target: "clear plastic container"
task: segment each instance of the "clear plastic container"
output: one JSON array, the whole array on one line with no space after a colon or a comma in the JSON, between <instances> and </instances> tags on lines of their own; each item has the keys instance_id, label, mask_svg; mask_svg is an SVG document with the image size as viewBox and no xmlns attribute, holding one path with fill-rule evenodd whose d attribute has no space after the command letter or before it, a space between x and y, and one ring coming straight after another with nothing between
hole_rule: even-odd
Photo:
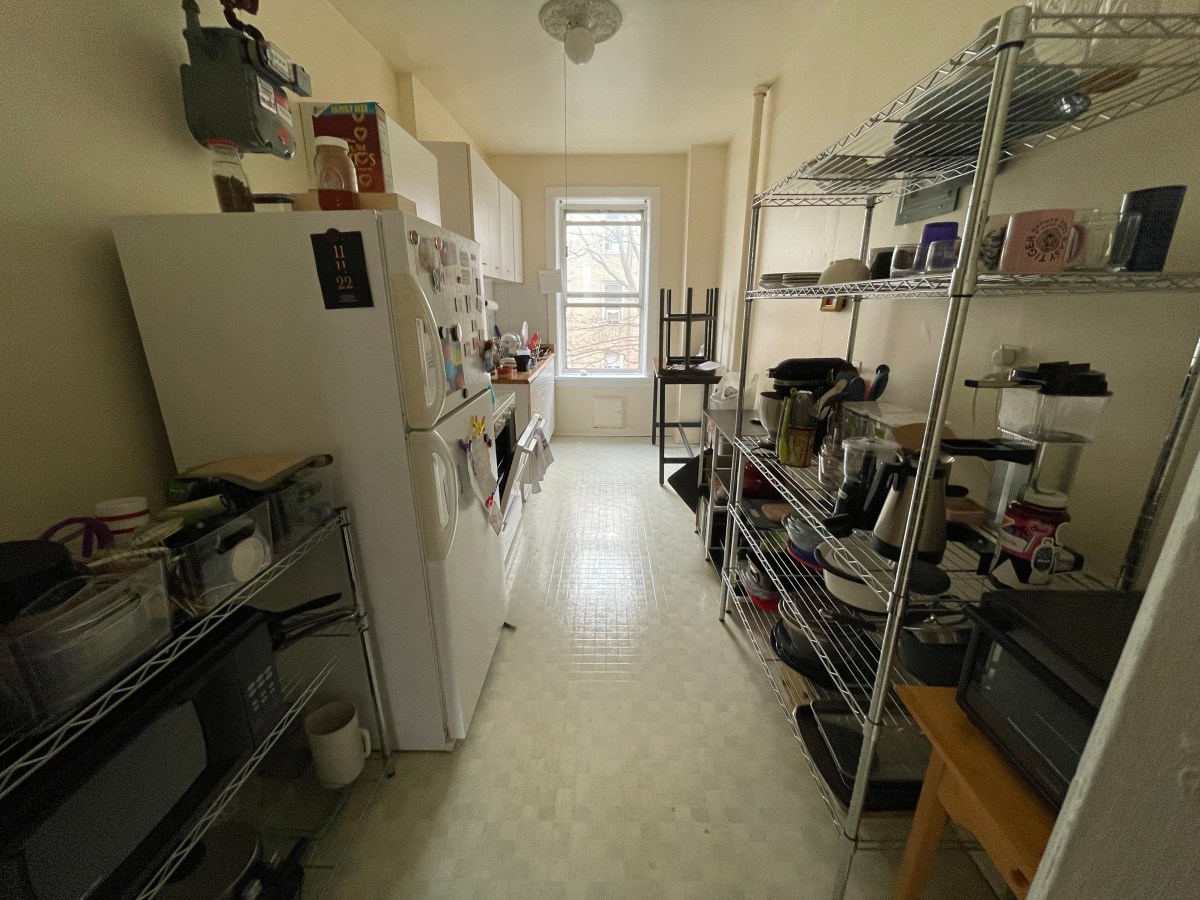
<instances>
[{"instance_id":1,"label":"clear plastic container","mask_svg":"<svg viewBox=\"0 0 1200 900\"><path fill-rule=\"evenodd\" d=\"M206 143L212 154L212 176L221 212L254 212L253 194L242 164L239 150L234 140L212 139Z\"/></svg>"},{"instance_id":2,"label":"clear plastic container","mask_svg":"<svg viewBox=\"0 0 1200 900\"><path fill-rule=\"evenodd\" d=\"M42 716L61 712L93 692L170 637L170 608L162 562L155 562L129 575L73 579L55 586L24 610L7 628L10 649L30 694Z\"/></svg>"},{"instance_id":3,"label":"clear plastic container","mask_svg":"<svg viewBox=\"0 0 1200 900\"><path fill-rule=\"evenodd\" d=\"M1102 413L1111 395L1083 396L1042 394L1039 390L1024 388L1011 388L1002 391L999 419L999 428L1039 441L1089 442L1095 438Z\"/></svg>"},{"instance_id":4,"label":"clear plastic container","mask_svg":"<svg viewBox=\"0 0 1200 900\"><path fill-rule=\"evenodd\" d=\"M293 546L309 533L328 519L332 510L331 503L316 499L322 488L321 482L315 479L305 478L294 481L269 495L271 514L270 520L274 552L279 553Z\"/></svg>"},{"instance_id":5,"label":"clear plastic container","mask_svg":"<svg viewBox=\"0 0 1200 900\"><path fill-rule=\"evenodd\" d=\"M268 500L246 512L229 520L182 549L176 559L172 590L183 607L195 614L201 614L212 610L243 584L251 580L271 564L272 559L271 522Z\"/></svg>"},{"instance_id":6,"label":"clear plastic container","mask_svg":"<svg viewBox=\"0 0 1200 900\"><path fill-rule=\"evenodd\" d=\"M34 720L32 704L19 669L6 644L0 642L0 741L6 740L25 730Z\"/></svg>"}]
</instances>

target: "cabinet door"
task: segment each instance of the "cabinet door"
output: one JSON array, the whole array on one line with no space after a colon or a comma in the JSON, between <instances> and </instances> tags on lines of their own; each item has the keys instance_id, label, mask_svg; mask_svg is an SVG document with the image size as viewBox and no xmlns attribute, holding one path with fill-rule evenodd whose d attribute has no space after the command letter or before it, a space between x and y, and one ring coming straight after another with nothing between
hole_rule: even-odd
<instances>
[{"instance_id":1,"label":"cabinet door","mask_svg":"<svg viewBox=\"0 0 1200 900\"><path fill-rule=\"evenodd\" d=\"M471 148L470 154L471 199L475 238L479 242L482 272L487 277L497 277L500 271L498 229L498 179L475 150Z\"/></svg>"},{"instance_id":2,"label":"cabinet door","mask_svg":"<svg viewBox=\"0 0 1200 900\"><path fill-rule=\"evenodd\" d=\"M521 199L513 193L512 202L513 252L514 256L513 279L518 283L524 283L523 254L523 228Z\"/></svg>"},{"instance_id":3,"label":"cabinet door","mask_svg":"<svg viewBox=\"0 0 1200 900\"><path fill-rule=\"evenodd\" d=\"M500 279L508 281L514 281L514 248L513 209L514 193L502 182L498 182L499 217L500 233Z\"/></svg>"}]
</instances>

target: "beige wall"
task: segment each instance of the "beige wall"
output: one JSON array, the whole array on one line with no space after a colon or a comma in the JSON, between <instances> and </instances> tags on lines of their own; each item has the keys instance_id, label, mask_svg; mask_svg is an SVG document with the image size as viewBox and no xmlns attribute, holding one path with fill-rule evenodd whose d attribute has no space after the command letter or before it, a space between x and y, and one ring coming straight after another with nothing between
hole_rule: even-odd
<instances>
[{"instance_id":1,"label":"beige wall","mask_svg":"<svg viewBox=\"0 0 1200 900\"><path fill-rule=\"evenodd\" d=\"M44 4L31 14L9 17L0 36L0 81L19 102L4 129L5 176L0 182L0 246L5 247L5 322L0 334L0 412L5 499L0 538L23 537L64 516L89 512L96 500L128 494L155 494L173 467L107 222L120 214L216 210L207 154L189 135L184 121L178 67L186 59L179 3L118 2L98 4ZM389 111L398 104L394 72L325 0L265 4L257 25L310 72L317 100L379 100ZM304 162L249 158L246 167L256 191L307 187ZM206 24L217 24L216 3L205 4Z\"/></svg>"},{"instance_id":2,"label":"beige wall","mask_svg":"<svg viewBox=\"0 0 1200 900\"><path fill-rule=\"evenodd\" d=\"M1193 296L1095 296L979 300L972 305L949 418L959 434L988 433L994 395L980 396L977 429L972 423L971 394L960 381L989 372L991 351L1002 342L1026 347L1028 360L1068 359L1089 362L1108 373L1114 394L1097 441L1086 452L1072 499L1072 541L1084 551L1093 567L1105 572L1117 569L1200 327L1200 314ZM1011 5L1004 0L950 4L921 0L903 5L836 4L812 32L770 93L764 142L764 183L770 184L840 136L973 37L984 20ZM1167 265L1175 269L1200 269L1200 169L1194 149L1200 134L1200 98L1192 95L1038 152L1009 167L999 178L991 207L998 212L1055 206L1116 208L1125 190L1162 184L1193 183ZM870 369L884 361L893 367L887 400L925 409L947 304L944 300L866 300L855 355ZM862 211L768 210L763 213L759 271L820 270L832 259L857 254ZM753 374L788 356L843 354L850 314L820 314L816 301L764 301L756 307L749 370ZM918 239L921 223L895 229L895 204L885 204L877 212L872 247ZM735 283L729 239L740 230L741 209L731 203L727 209L723 284ZM730 154L729 193L740 192L746 176L745 158L734 146ZM935 22L939 27L921 29L921 41L898 53L894 35L909 32L913 22ZM980 483L986 475L979 463L964 462L955 468L955 479ZM843 49L851 45L866 65L849 65Z\"/></svg>"},{"instance_id":3,"label":"beige wall","mask_svg":"<svg viewBox=\"0 0 1200 900\"><path fill-rule=\"evenodd\" d=\"M553 297L549 300L538 292L538 272L551 266L547 258L546 223L546 188L563 185L563 157L559 155L494 155L486 160L497 175L522 201L525 284L518 285L496 282L493 289L500 308L495 317L502 330L518 329L523 321L543 334L552 334ZM687 182L687 156L681 155L572 156L569 161L569 185L576 187L659 187L661 194L657 284L650 284L652 314L656 319L658 288L665 287L678 291L682 282ZM648 380L633 387L572 385L560 381L556 391L556 431L566 434L610 434L649 435L651 412L651 388ZM625 428L619 431L597 431L591 427L592 396L620 396L625 402ZM651 331L650 347L656 346L657 334Z\"/></svg>"}]
</instances>

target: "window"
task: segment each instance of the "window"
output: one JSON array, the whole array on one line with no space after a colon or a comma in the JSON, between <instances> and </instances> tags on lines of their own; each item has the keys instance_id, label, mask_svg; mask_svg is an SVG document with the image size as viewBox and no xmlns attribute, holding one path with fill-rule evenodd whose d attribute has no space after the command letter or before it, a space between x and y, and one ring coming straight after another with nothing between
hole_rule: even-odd
<instances>
[{"instance_id":1,"label":"window","mask_svg":"<svg viewBox=\"0 0 1200 900\"><path fill-rule=\"evenodd\" d=\"M558 263L563 272L565 290L560 295L560 325L561 371L567 375L644 376L646 368L647 271L649 199L610 198L586 199L574 198L555 201L558 223Z\"/></svg>"}]
</instances>

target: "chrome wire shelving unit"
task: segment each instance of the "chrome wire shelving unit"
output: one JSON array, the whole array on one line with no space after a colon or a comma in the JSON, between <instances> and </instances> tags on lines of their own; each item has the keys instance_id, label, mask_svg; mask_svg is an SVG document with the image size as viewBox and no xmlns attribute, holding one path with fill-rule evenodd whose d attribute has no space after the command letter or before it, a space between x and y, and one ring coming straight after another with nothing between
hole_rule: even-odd
<instances>
[{"instance_id":1,"label":"chrome wire shelving unit","mask_svg":"<svg viewBox=\"0 0 1200 900\"><path fill-rule=\"evenodd\" d=\"M896 562L882 559L861 535L836 540L820 522L831 509L831 499L810 470L789 469L761 452L743 406L724 427L731 431L733 453L720 619L733 607L759 651L777 697L794 723L788 703L798 699L782 689L772 656L759 648L764 623L757 622L753 605L738 596L735 566L743 552L754 552L797 619L813 630L827 628L826 604L834 602L818 583L756 550L761 537L741 510L743 466L752 464L833 546L836 557L882 597L888 613L866 649L839 637L821 659L864 731L862 748L849 808L825 800L849 846L834 893L843 897L856 851L880 844L867 838L866 790L876 745L889 727L909 721L891 688L907 676L896 664L896 646L910 599L908 587L918 532L933 474L971 299L1030 295L1184 293L1200 292L1200 273L1071 272L1046 276L980 275L976 261L995 177L1007 161L1200 88L1200 14L1137 13L1134 2L1118 13L1104 14L1082 0L1035 0L986 23L974 40L849 133L755 197L751 205L745 285L755 284L761 210L784 207L861 207L864 211L860 256L866 263L874 208L883 199L958 180L971 180L959 259L951 273L833 285L811 285L745 292L742 321L739 396L744 398L754 303L774 299L844 297L853 300L846 356L852 359L861 301L876 297L948 299L948 308L901 551ZM1200 346L1199 342L1118 582L1120 587L1132 587L1200 405ZM976 601L990 585L974 552L952 545L943 564L951 578L951 600ZM1056 577L1055 588L1103 586L1086 573Z\"/></svg>"},{"instance_id":2,"label":"chrome wire shelving unit","mask_svg":"<svg viewBox=\"0 0 1200 900\"><path fill-rule=\"evenodd\" d=\"M280 686L287 710L275 727L201 812L184 837L138 894L139 900L154 897L242 787L356 641L363 656L363 666L377 724L383 774L394 774L394 763L373 651L369 639L369 622L358 572L349 509L338 508L302 538L290 544L268 567L205 614L179 626L171 639L72 711L11 739L0 751L0 801L39 775L39 771L125 702L151 688L156 678L209 634L335 534L339 534L349 592L343 616L322 624L279 652L276 660L291 672Z\"/></svg>"},{"instance_id":3,"label":"chrome wire shelving unit","mask_svg":"<svg viewBox=\"0 0 1200 900\"><path fill-rule=\"evenodd\" d=\"M1003 297L1073 293L1080 294L1200 292L1200 273L1156 272L1067 272L1051 275L1022 275L988 274L978 275L975 297ZM946 273L828 285L812 285L748 292L747 300L883 296L899 298L946 297L952 277Z\"/></svg>"},{"instance_id":4,"label":"chrome wire shelving unit","mask_svg":"<svg viewBox=\"0 0 1200 900\"><path fill-rule=\"evenodd\" d=\"M136 900L149 900L158 895L179 867L196 848L210 827L220 820L227 807L297 719L303 710L347 652L358 630L354 610L349 610L344 621L306 636L299 642L281 652L279 662L284 662L283 657L296 656L302 649L308 658L298 670L281 684L281 692L287 707L279 721L208 805L139 893ZM321 652L313 653L312 647L321 647ZM341 638L341 640L322 640L322 638Z\"/></svg>"}]
</instances>

